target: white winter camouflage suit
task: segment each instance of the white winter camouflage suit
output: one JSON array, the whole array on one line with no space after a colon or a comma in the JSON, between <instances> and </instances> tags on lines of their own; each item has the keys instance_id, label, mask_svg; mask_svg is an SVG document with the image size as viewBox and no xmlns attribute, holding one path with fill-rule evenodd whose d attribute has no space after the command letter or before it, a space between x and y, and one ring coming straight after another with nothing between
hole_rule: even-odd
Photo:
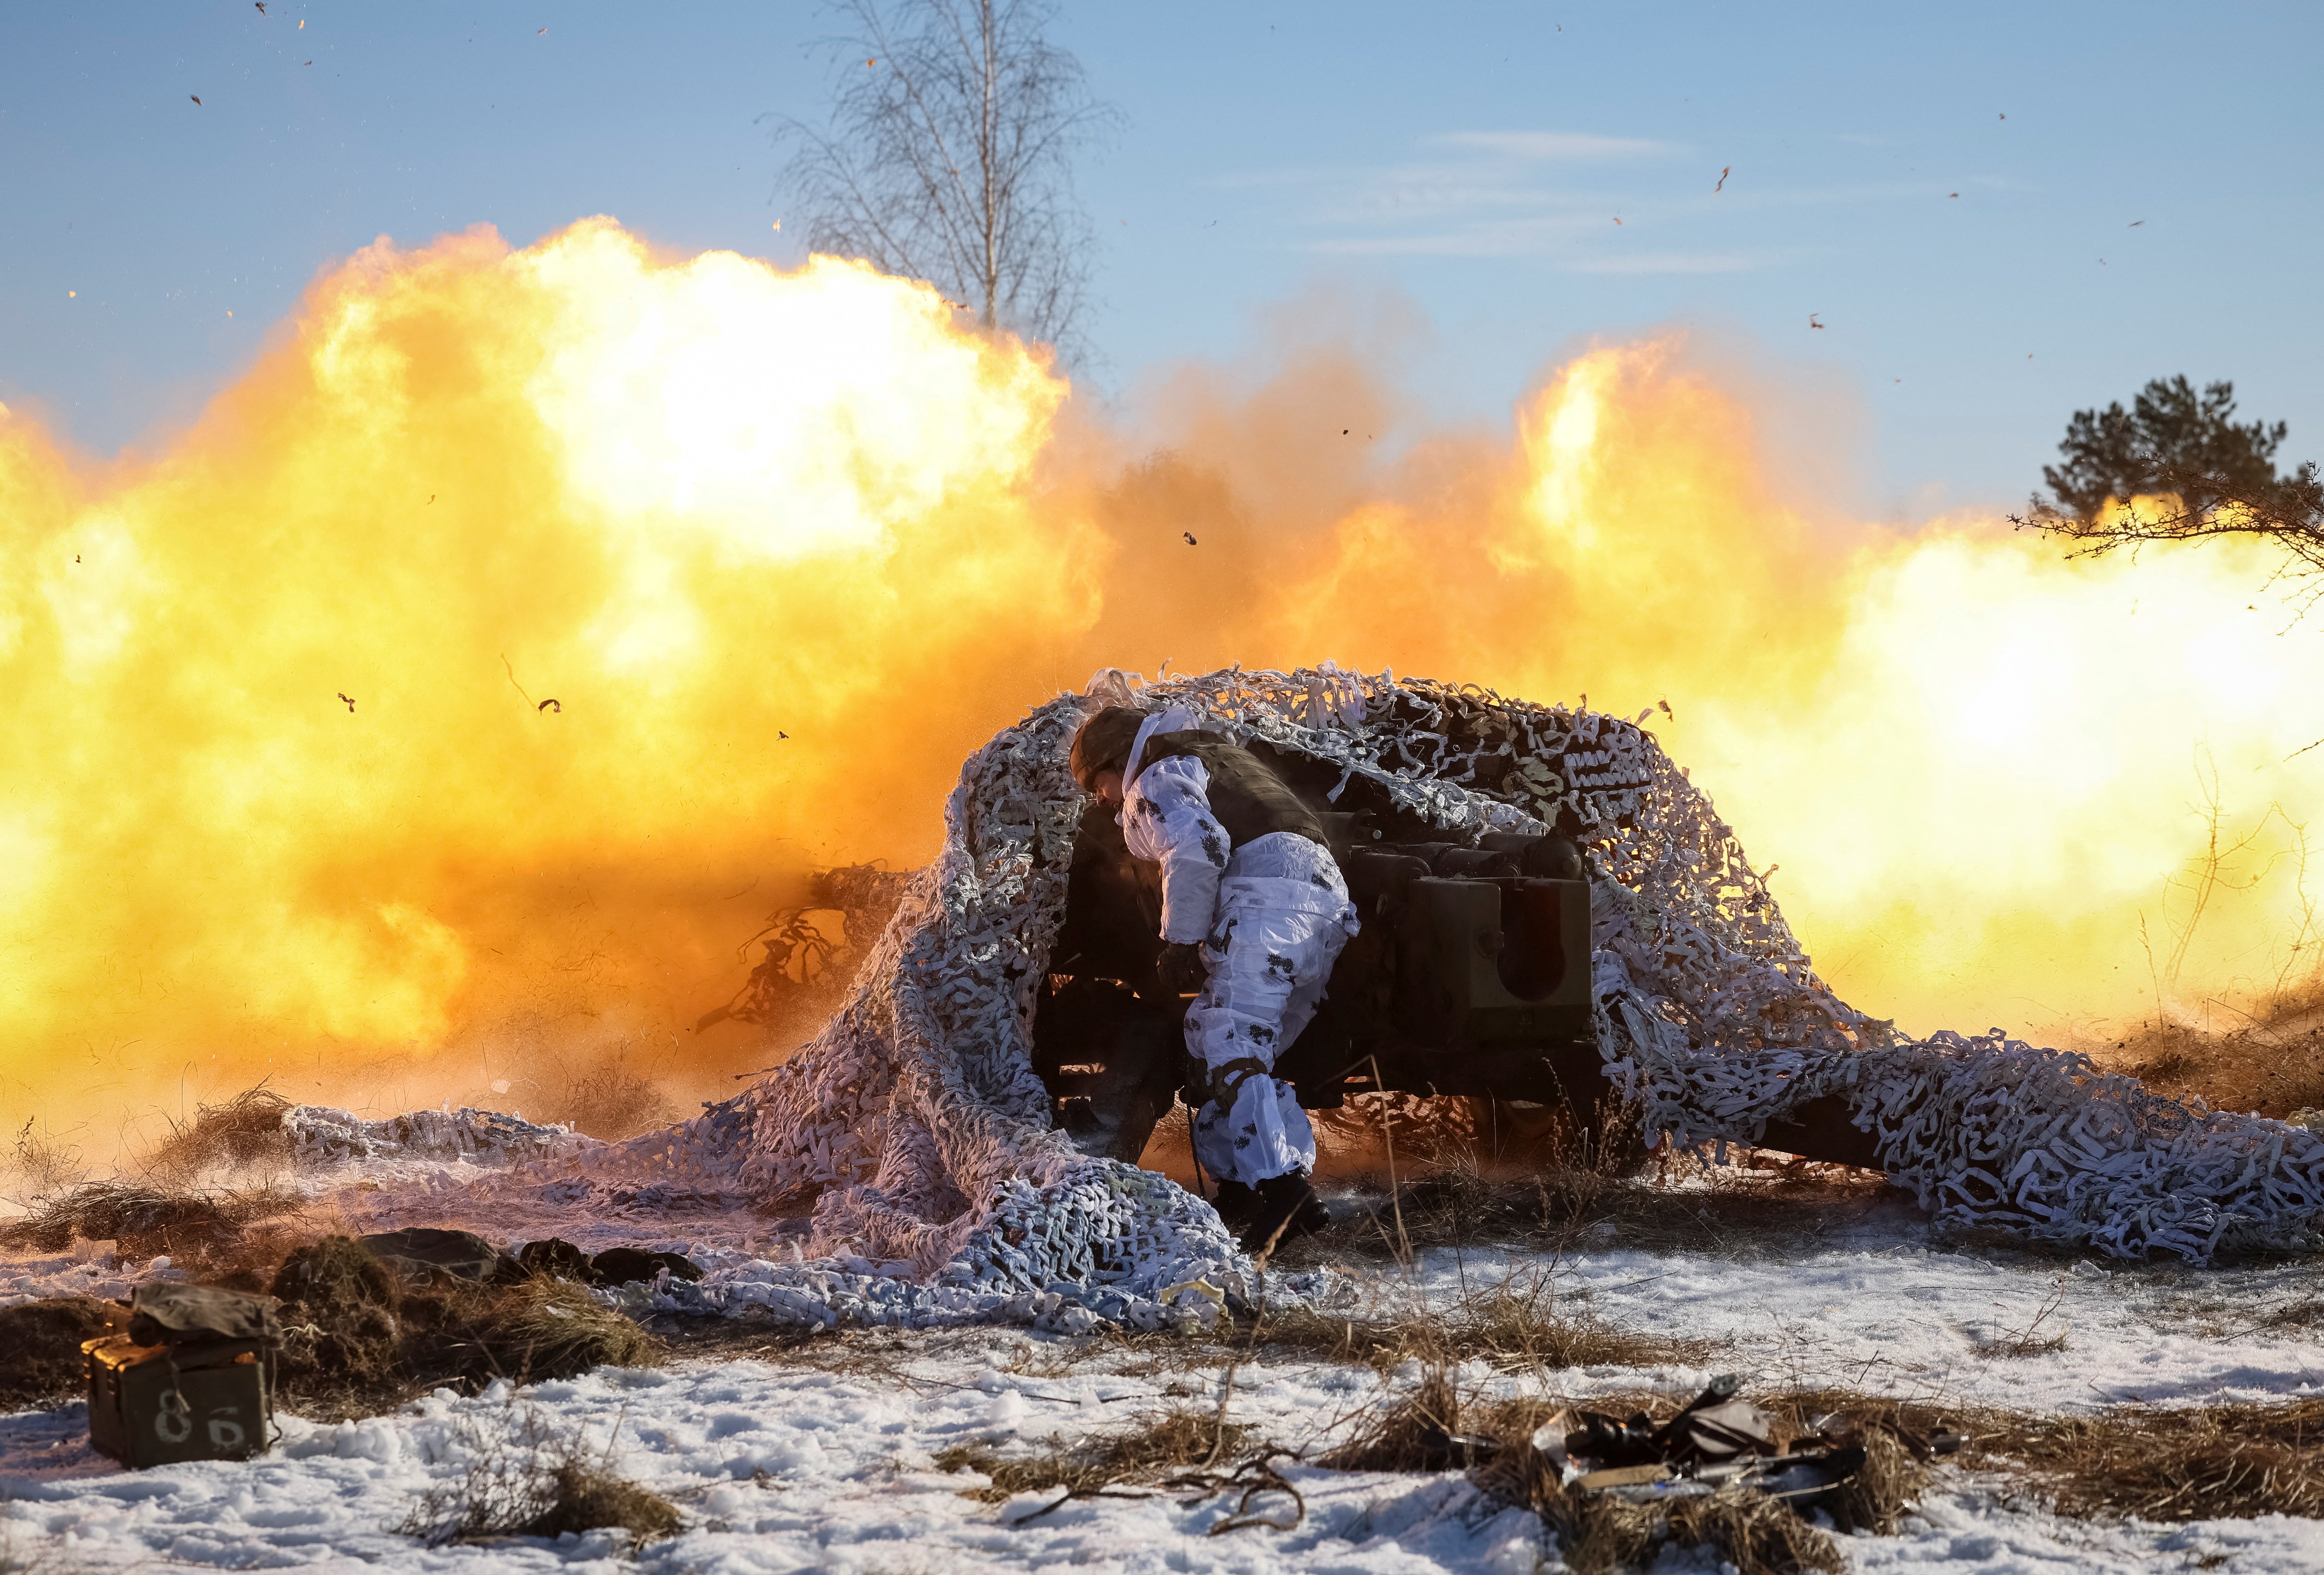
<instances>
[{"instance_id":1,"label":"white winter camouflage suit","mask_svg":"<svg viewBox=\"0 0 2324 1575\"><path fill-rule=\"evenodd\" d=\"M1231 1096L1202 1105L1193 1119L1194 1148L1202 1166L1216 1177L1249 1184L1314 1165L1313 1130L1289 1084L1268 1075L1279 1054L1312 1019L1337 955L1360 926L1341 872L1328 849L1296 833L1273 832L1234 848L1208 803L1209 771L1198 759L1172 755L1146 767L1126 783L1122 823L1130 852L1161 864L1164 940L1203 943L1207 981L1185 1018L1189 1051L1213 1072L1240 1061L1259 1064L1230 1072ZM1136 769L1146 734L1142 733L1130 762Z\"/></svg>"}]
</instances>

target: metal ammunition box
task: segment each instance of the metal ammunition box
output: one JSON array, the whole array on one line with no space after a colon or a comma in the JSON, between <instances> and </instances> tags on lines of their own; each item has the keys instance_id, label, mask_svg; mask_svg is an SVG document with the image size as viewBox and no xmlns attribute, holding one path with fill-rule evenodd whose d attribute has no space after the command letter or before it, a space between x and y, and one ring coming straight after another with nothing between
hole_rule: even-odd
<instances>
[{"instance_id":1,"label":"metal ammunition box","mask_svg":"<svg viewBox=\"0 0 2324 1575\"><path fill-rule=\"evenodd\" d=\"M192 1460L239 1460L261 1453L269 1447L272 1422L271 1366L264 1344L253 1341L222 1341L170 1346L143 1346L118 1333L83 1343L88 1365L88 1405L91 1442L97 1451L134 1469Z\"/></svg>"}]
</instances>

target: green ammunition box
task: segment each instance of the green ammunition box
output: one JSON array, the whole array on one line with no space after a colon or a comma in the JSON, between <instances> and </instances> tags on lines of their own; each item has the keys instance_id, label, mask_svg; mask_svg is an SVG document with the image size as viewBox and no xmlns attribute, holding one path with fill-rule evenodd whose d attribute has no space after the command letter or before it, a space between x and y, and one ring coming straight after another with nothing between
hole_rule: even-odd
<instances>
[{"instance_id":1,"label":"green ammunition box","mask_svg":"<svg viewBox=\"0 0 2324 1575\"><path fill-rule=\"evenodd\" d=\"M88 1405L91 1443L97 1451L134 1469L191 1460L240 1460L262 1453L269 1447L272 1430L271 1367L265 1342L228 1340L190 1344L145 1346L120 1333L84 1342L88 1366Z\"/></svg>"}]
</instances>

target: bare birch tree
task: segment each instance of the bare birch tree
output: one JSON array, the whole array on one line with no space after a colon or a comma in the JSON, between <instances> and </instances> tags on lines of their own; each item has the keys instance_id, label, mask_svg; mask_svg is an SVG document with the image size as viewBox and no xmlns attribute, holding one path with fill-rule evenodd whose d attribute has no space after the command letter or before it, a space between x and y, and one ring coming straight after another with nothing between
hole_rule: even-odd
<instances>
[{"instance_id":1,"label":"bare birch tree","mask_svg":"<svg viewBox=\"0 0 2324 1575\"><path fill-rule=\"evenodd\" d=\"M804 219L809 250L860 257L893 274L925 279L979 313L981 322L1056 345L1070 361L1080 347L1079 320L1087 303L1095 235L1073 187L1074 155L1112 136L1120 114L1090 96L1079 61L1043 36L1055 7L1047 0L837 0L851 33L832 42L839 70L828 130L780 116L776 138L797 148L785 176Z\"/></svg>"}]
</instances>

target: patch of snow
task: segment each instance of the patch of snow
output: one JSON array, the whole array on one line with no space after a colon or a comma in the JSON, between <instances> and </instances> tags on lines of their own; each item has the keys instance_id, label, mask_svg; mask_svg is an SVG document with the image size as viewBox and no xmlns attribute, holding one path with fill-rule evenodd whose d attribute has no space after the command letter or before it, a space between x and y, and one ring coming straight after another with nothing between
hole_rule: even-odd
<instances>
[{"instance_id":1,"label":"patch of snow","mask_svg":"<svg viewBox=\"0 0 2324 1575\"><path fill-rule=\"evenodd\" d=\"M686 1517L682 1534L642 1551L644 1570L745 1575L816 1570L859 1575L919 1570L1321 1571L1402 1575L1554 1569L1534 1515L1483 1498L1462 1476L1336 1473L1286 1462L1283 1474L1306 1497L1305 1515L1293 1528L1209 1534L1237 1506L1237 1497L1181 1492L1049 1505L1054 1492L989 1506L960 1496L986 1478L936 1470L933 1457L958 1443L1010 1451L1050 1448L1094 1430L1125 1431L1170 1399L1168 1380L1104 1370L1104 1360L1047 1379L1006 1369L1060 1349L1043 1337L982 1332L907 1337L854 1354L848 1371L743 1360L654 1372L619 1369L463 1400L442 1390L394 1415L327 1425L286 1417L279 1447L254 1462L186 1464L127 1474L88 1450L81 1408L0 1419L0 1528L51 1542L77 1566L184 1565L518 1572L600 1564L622 1551L611 1533L556 1542L517 1538L436 1552L392 1531L426 1490L456 1484L482 1440L521 1433L529 1416L607 1455L613 1469L671 1497ZM2230 1570L2324 1569L2324 1526L2279 1518L2172 1526L2067 1521L2029 1504L2003 1478L1950 1471L1898 1537L1842 1536L1851 1570L1894 1574L2143 1570L2224 1554ZM1314 1443L1376 1388L1371 1373L1305 1362L1243 1365L1230 1414L1286 1443ZM1216 1373L1179 1381L1185 1405L1215 1404ZM1291 1502L1280 1494L1256 1498L1250 1509L1290 1521ZM1671 1556L1661 1569L1711 1568L1701 1556Z\"/></svg>"}]
</instances>

